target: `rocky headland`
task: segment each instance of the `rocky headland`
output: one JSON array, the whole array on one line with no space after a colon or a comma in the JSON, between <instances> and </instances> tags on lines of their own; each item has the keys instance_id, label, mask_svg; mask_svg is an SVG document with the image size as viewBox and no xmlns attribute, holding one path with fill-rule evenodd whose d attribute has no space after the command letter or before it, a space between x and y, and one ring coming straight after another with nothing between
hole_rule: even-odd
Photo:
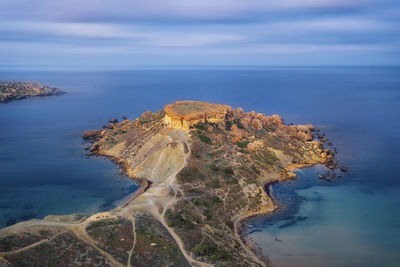
<instances>
[{"instance_id":1,"label":"rocky headland","mask_svg":"<svg viewBox=\"0 0 400 267\"><path fill-rule=\"evenodd\" d=\"M44 85L38 82L28 82L6 81L0 81L0 103L6 103L11 101L23 99L29 97L47 96L64 94L64 92L57 88L51 88Z\"/></svg>"},{"instance_id":2,"label":"rocky headland","mask_svg":"<svg viewBox=\"0 0 400 267\"><path fill-rule=\"evenodd\" d=\"M78 218L74 216L49 216L42 220L31 220L0 230L0 262L10 266L53 265L150 266L269 266L270 262L256 253L240 236L240 226L246 218L272 212L276 207L272 198L264 189L266 184L295 178L294 169L317 164L324 164L333 171L337 167L333 151L324 147L323 143L315 137L317 131L313 125L287 125L279 115L268 116L253 111L245 112L240 108L234 109L228 106L192 101L178 101L155 113L148 111L135 120L112 121L102 129L86 131L83 136L89 143L88 149L91 155L107 157L120 165L127 175L141 183L141 188L129 199L125 200L115 209L88 217Z\"/></svg>"}]
</instances>

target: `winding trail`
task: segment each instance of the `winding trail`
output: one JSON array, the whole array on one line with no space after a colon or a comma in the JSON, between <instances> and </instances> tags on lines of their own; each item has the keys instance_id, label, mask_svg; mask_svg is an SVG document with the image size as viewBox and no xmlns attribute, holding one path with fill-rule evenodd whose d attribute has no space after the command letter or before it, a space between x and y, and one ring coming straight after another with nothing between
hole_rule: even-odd
<instances>
[{"instance_id":1,"label":"winding trail","mask_svg":"<svg viewBox=\"0 0 400 267\"><path fill-rule=\"evenodd\" d=\"M134 238L131 250L130 249L127 265L127 267L130 267L131 265L131 260L135 246L136 246L136 236L135 221L134 217L130 216L130 219L132 223L132 227Z\"/></svg>"},{"instance_id":2,"label":"winding trail","mask_svg":"<svg viewBox=\"0 0 400 267\"><path fill-rule=\"evenodd\" d=\"M185 196L177 181L176 175L186 166L191 153L187 133L182 130L174 130L166 133L159 142L167 140L181 144L183 148L179 148L179 153L173 148L176 154L169 155L169 157L176 156L183 159L179 164L172 164L173 168L171 171L169 164L166 166L161 155L155 160L151 170L149 180L155 181L147 191L142 188L128 199L120 202L120 206L107 212L98 213L84 219L76 220L73 217L69 218L61 218L37 220L33 220L17 224L8 228L8 232L15 232L33 226L51 226L62 227L70 231L79 239L97 250L114 266L124 266L131 267L131 260L133 256L137 241L135 221L135 212L142 212L151 215L158 220L174 239L182 254L190 265L198 267L210 267L214 265L203 262L197 260L186 250L183 242L177 233L168 224L165 217L166 211L174 205ZM94 221L102 220L121 216L132 222L133 240L132 246L129 252L128 260L125 265L116 260L113 256L102 249L98 246L96 241L90 237L86 230L87 226ZM237 231L238 222L242 219L240 215L234 219L234 228L236 236L245 250L256 259L261 266L266 266L242 241ZM49 241L57 235L49 239L44 239L23 248L10 252L0 253L1 256L26 250ZM161 172L155 172L163 168L166 168L168 175L157 177ZM163 150L163 147L158 148Z\"/></svg>"}]
</instances>

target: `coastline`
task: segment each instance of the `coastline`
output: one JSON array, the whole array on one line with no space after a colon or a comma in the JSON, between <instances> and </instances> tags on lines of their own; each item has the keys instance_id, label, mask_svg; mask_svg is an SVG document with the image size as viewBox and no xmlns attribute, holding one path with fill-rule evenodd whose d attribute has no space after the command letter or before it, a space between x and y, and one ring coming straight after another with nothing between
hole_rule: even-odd
<instances>
[{"instance_id":1,"label":"coastline","mask_svg":"<svg viewBox=\"0 0 400 267\"><path fill-rule=\"evenodd\" d=\"M100 227L108 220L129 220L134 226L144 213L158 221L169 234L188 263L203 266L220 263L231 264L241 262L256 266L271 266L268 257L263 255L258 248L246 240L243 229L248 219L274 212L278 207L269 189L273 183L296 178L294 169L307 167L320 163L327 163L330 159L322 148L322 143L313 139L313 125L285 125L282 118L277 115L267 116L250 112L245 113L239 108L226 111L226 116L221 118L217 123L197 122L189 129L182 127L175 128L165 123L165 112L161 111L154 113L148 111L134 121L125 119L119 123L117 119L111 119L109 124L100 130L86 130L81 137L91 143L85 147L89 152L89 156L97 156L106 157L119 166L123 173L140 184L138 189L116 202L114 208L106 212L100 212L86 218L78 225L71 219L66 221L57 217L37 222L49 227L54 226L54 221L61 221L64 226L73 227L75 236L84 238L89 245L95 242L87 236L93 226ZM198 102L181 102L185 109L197 107ZM297 158L290 156L299 153Z\"/></svg>"},{"instance_id":2,"label":"coastline","mask_svg":"<svg viewBox=\"0 0 400 267\"><path fill-rule=\"evenodd\" d=\"M258 258L262 261L269 262L269 258L262 254L262 249L256 246L247 240L243 230L248 222L248 220L258 217L268 216L277 211L279 207L275 199L271 194L270 190L271 186L277 183L284 182L290 180L297 179L297 175L292 171L303 168L312 167L318 164L323 164L326 162L318 162L299 164L292 164L284 168L291 173L293 174L289 176L283 176L279 179L268 182L264 184L263 189L266 195L269 205L266 206L259 210L248 213L241 214L237 216L234 220L234 224L235 234L242 244L246 249L254 254Z\"/></svg>"}]
</instances>

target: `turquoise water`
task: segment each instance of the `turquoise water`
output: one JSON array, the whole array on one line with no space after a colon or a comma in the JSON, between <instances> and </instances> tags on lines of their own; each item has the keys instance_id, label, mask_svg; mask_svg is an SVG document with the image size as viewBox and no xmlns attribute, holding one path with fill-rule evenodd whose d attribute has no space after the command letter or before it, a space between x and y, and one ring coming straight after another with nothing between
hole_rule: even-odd
<instances>
[{"instance_id":1,"label":"turquoise water","mask_svg":"<svg viewBox=\"0 0 400 267\"><path fill-rule=\"evenodd\" d=\"M338 150L338 160L349 168L349 172L331 184L317 179L322 167L301 170L295 182L273 186L273 192L283 205L282 212L252 221L248 228L249 237L262 246L263 252L282 266L298 265L309 266L395 266L398 261L400 230L399 198L400 176L397 171L400 161L400 67L354 67L258 68L246 67L223 69L225 68L185 68L95 72L83 71L0 71L0 79L37 80L68 92L64 96L31 99L0 105L0 227L31 218L41 218L49 214L89 213L110 208L114 202L137 189L137 185L120 173L113 163L101 158L86 158L80 135L84 130L99 128L111 118L126 116L133 119L146 110L156 111L172 101L190 99L220 103L268 114L281 114L287 123L312 123L325 132Z\"/></svg>"},{"instance_id":2,"label":"turquoise water","mask_svg":"<svg viewBox=\"0 0 400 267\"><path fill-rule=\"evenodd\" d=\"M249 239L263 249L263 253L277 266L397 266L400 261L399 249L400 245L400 235L399 230L400 224L398 210L400 203L400 191L398 187L388 188L378 192L369 191L357 184L344 184L329 186L315 186L305 189L300 189L295 191L301 202L298 212L287 213L279 220L272 221L266 219L262 222L258 221L252 227L254 232L249 235ZM304 175L299 179L305 179Z\"/></svg>"}]
</instances>

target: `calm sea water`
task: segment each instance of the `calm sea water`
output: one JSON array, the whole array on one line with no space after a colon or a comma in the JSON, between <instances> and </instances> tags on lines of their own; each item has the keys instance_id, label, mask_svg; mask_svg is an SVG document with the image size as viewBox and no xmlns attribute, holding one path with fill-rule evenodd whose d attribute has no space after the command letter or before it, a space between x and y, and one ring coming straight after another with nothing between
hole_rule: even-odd
<instances>
[{"instance_id":1,"label":"calm sea water","mask_svg":"<svg viewBox=\"0 0 400 267\"><path fill-rule=\"evenodd\" d=\"M399 262L400 238L400 176L398 172L400 143L400 68L388 67L315 67L311 68L293 68L173 69L88 72L56 71L0 71L0 79L35 80L63 89L69 94L58 97L29 99L0 106L0 226L31 218L41 218L49 214L88 213L109 208L113 202L138 188L133 182L119 174L118 169L107 160L98 158L85 158L80 134L86 129L101 127L108 119L125 115L133 119L146 110L156 111L172 101L190 99L220 103L268 114L280 113L288 123L312 123L323 130L338 149L340 162L349 167L350 172L333 183L322 182L317 177L323 168L319 167L299 171L299 180L273 187L274 194L288 208L274 217L254 219L248 227L249 238L262 247L264 253L281 266L394 266Z\"/></svg>"}]
</instances>

